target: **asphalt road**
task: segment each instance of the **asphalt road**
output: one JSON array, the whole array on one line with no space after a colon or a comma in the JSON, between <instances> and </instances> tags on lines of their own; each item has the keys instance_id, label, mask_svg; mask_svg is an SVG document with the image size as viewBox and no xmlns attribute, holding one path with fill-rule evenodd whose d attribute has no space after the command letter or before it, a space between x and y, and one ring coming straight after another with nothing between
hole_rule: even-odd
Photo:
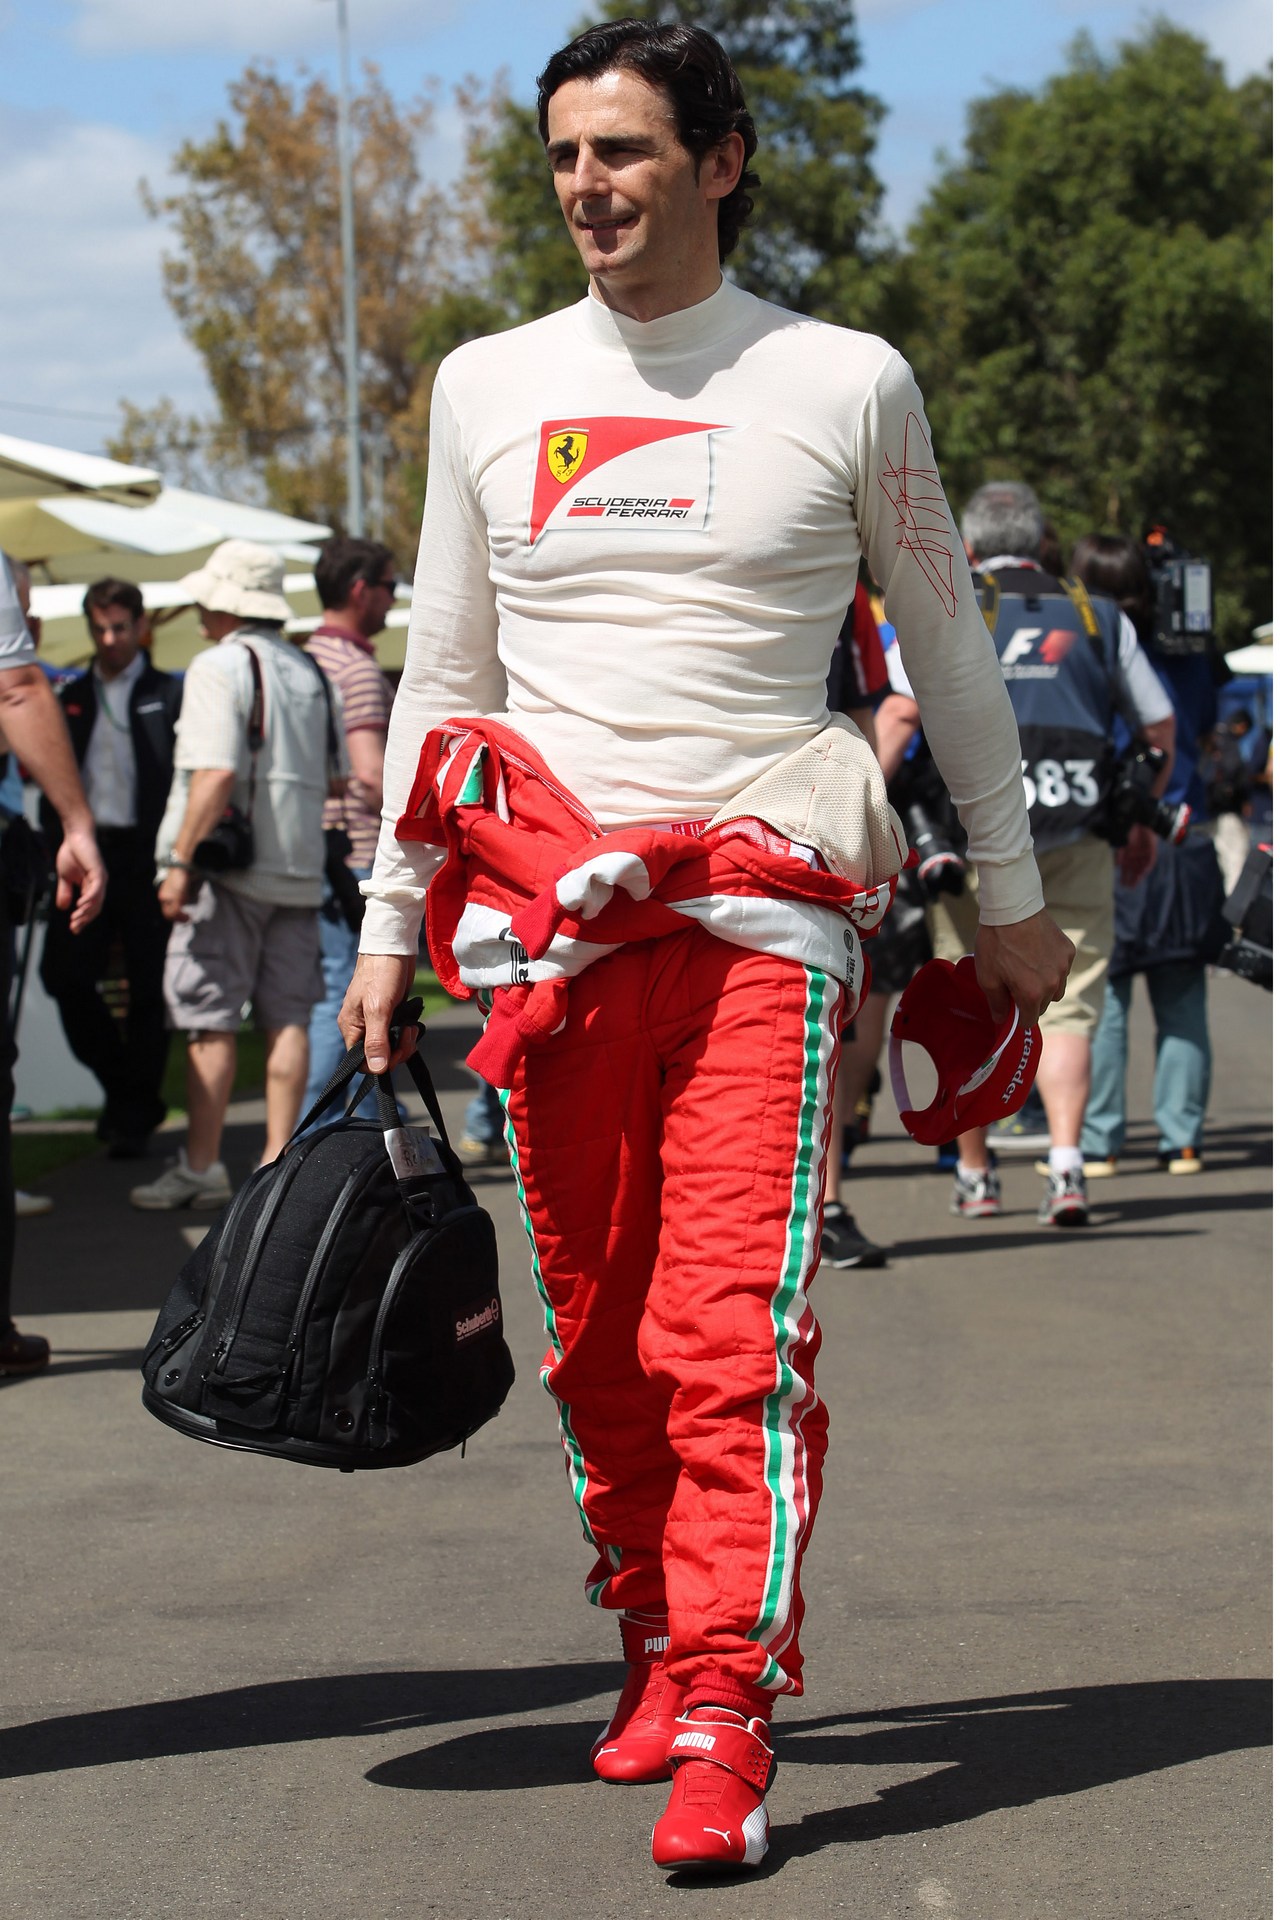
<instances>
[{"instance_id":1,"label":"asphalt road","mask_svg":"<svg viewBox=\"0 0 1280 1920\"><path fill-rule=\"evenodd\" d=\"M1211 987L1218 1076L1205 1174L1175 1181L1154 1167L1144 1018L1136 1019L1133 1154L1120 1178L1094 1189L1096 1225L1074 1236L1035 1225L1041 1182L1027 1161L1005 1163L1006 1217L994 1222L952 1222L945 1182L881 1109L854 1196L866 1230L897 1245L884 1272L821 1275L816 1291L826 1339L818 1380L833 1414L827 1492L807 1567L807 1695L780 1711L773 1851L756 1877L686 1885L653 1869L646 1842L662 1789L606 1789L591 1777L585 1753L618 1681L612 1623L581 1602L585 1561L537 1368L542 1334L509 1179L488 1174L479 1185L500 1226L508 1332L520 1373L504 1413L466 1451L399 1472L348 1477L200 1447L157 1425L138 1405L138 1352L184 1250L179 1217L135 1214L123 1197L138 1170L93 1159L49 1178L55 1213L20 1225L17 1305L22 1325L55 1341L54 1368L0 1392L3 1655L0 1659L0 1912L9 1920L91 1920L197 1914L204 1920L473 1920L689 1914L767 1920L1175 1920L1259 1920L1270 1911L1268 1627L1271 1002L1257 990L1220 978ZM468 1015L435 1022L428 1045L452 1122L462 1111ZM247 1172L260 1137L247 1119L231 1138L232 1174Z\"/></svg>"}]
</instances>

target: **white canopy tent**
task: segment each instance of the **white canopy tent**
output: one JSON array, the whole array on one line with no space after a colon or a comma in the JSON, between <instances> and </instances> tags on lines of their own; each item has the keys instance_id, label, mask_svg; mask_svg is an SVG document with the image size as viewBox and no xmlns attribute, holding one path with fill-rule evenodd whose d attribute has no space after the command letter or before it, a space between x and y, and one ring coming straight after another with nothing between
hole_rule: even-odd
<instances>
[{"instance_id":1,"label":"white canopy tent","mask_svg":"<svg viewBox=\"0 0 1280 1920\"><path fill-rule=\"evenodd\" d=\"M107 459L0 434L0 502L46 500L59 496L92 496L130 508L144 505L159 496L163 483L159 473Z\"/></svg>"}]
</instances>

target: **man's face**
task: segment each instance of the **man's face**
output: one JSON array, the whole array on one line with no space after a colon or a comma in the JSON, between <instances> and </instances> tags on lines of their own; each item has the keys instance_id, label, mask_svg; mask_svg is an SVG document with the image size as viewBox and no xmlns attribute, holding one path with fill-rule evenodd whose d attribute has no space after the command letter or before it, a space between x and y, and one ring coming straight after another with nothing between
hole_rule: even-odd
<instances>
[{"instance_id":1,"label":"man's face","mask_svg":"<svg viewBox=\"0 0 1280 1920\"><path fill-rule=\"evenodd\" d=\"M145 624L143 620L135 620L126 607L110 602L105 608L90 607L87 617L99 668L105 678L112 678L131 666L145 640Z\"/></svg>"},{"instance_id":2,"label":"man's face","mask_svg":"<svg viewBox=\"0 0 1280 1920\"><path fill-rule=\"evenodd\" d=\"M372 639L386 627L388 615L394 602L398 579L389 562L374 580L357 579L352 586L350 606L359 631L365 638Z\"/></svg>"},{"instance_id":3,"label":"man's face","mask_svg":"<svg viewBox=\"0 0 1280 1920\"><path fill-rule=\"evenodd\" d=\"M740 163L730 140L726 185L723 151L706 156L700 166L678 140L672 108L663 93L632 72L616 71L564 83L549 100L547 151L558 199L585 267L610 304L623 304L633 293L658 294L658 309L670 311L689 303L689 289L710 264L719 265L716 237L717 203L733 186Z\"/></svg>"}]
</instances>

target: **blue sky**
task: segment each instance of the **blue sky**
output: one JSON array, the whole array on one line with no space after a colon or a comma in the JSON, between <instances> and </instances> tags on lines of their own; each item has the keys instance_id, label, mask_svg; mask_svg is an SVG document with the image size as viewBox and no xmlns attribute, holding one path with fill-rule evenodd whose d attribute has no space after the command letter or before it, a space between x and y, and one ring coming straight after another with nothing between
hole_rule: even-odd
<instances>
[{"instance_id":1,"label":"blue sky","mask_svg":"<svg viewBox=\"0 0 1280 1920\"><path fill-rule=\"evenodd\" d=\"M227 85L252 57L336 74L335 0L0 0L0 231L9 272L0 326L0 431L96 451L124 396L145 405L165 394L197 410L208 398L199 364L179 333L160 291L159 262L166 235L143 213L136 188L142 176L162 185L168 156L183 139L205 136L224 108ZM901 229L930 183L938 149L959 150L967 101L1004 84L1033 88L1062 64L1063 49L1084 28L1104 47L1139 30L1154 10L1144 5L1071 0L867 0L857 11L865 59L860 81L889 107L876 155L890 223ZM463 130L447 97L453 82L506 67L515 93L532 94L532 76L583 15L583 5L513 0L348 0L354 57L376 59L396 93L409 97L431 76L443 83L445 103L427 163L444 180L453 170ZM1271 58L1271 12L1266 0L1169 0L1159 11L1205 38L1235 81Z\"/></svg>"}]
</instances>

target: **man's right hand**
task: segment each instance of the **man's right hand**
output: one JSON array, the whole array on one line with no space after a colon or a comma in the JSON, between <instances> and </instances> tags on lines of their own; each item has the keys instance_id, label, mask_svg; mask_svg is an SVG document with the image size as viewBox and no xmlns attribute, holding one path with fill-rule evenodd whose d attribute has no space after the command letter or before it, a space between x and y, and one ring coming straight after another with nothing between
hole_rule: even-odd
<instances>
[{"instance_id":1,"label":"man's right hand","mask_svg":"<svg viewBox=\"0 0 1280 1920\"><path fill-rule=\"evenodd\" d=\"M99 914L105 897L106 874L92 825L82 826L64 826L64 833L55 858L56 884L55 903L60 910L70 910L69 926L72 933L79 933Z\"/></svg>"},{"instance_id":2,"label":"man's right hand","mask_svg":"<svg viewBox=\"0 0 1280 1920\"><path fill-rule=\"evenodd\" d=\"M368 1071L380 1074L403 1062L413 1050L419 1033L416 1025L405 1028L395 1049L391 1048L388 1029L391 1015L411 990L416 970L415 956L360 954L337 1021L347 1047L363 1042Z\"/></svg>"}]
</instances>

